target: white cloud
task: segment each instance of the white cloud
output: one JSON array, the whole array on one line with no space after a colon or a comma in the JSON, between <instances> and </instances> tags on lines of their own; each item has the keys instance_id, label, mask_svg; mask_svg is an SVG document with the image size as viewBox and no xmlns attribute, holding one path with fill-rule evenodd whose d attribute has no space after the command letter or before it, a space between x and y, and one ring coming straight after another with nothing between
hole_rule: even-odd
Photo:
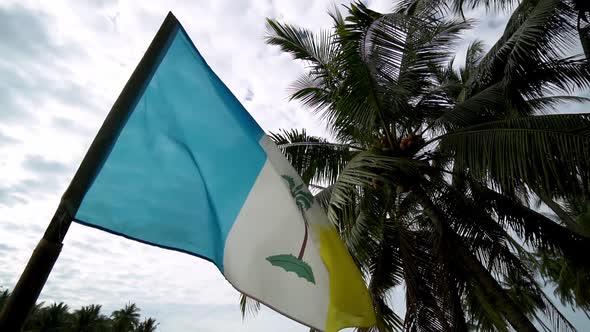
<instances>
[{"instance_id":1,"label":"white cloud","mask_svg":"<svg viewBox=\"0 0 590 332\"><path fill-rule=\"evenodd\" d=\"M304 127L314 134L323 134L323 127L316 118L296 103L287 101L287 88L303 68L277 49L264 44L266 16L316 29L329 27L330 19L326 12L333 1L292 0L144 1L65 1L21 1L5 0L0 3L0 231L0 286L13 287L71 178L100 125L169 10L174 12L211 66L266 131L282 128ZM263 310L260 317L242 322L237 305L238 295L211 264L188 255L156 248L74 224L66 237L64 249L42 294L42 299L66 302L74 306L96 303L103 304L107 313L131 301L138 303L145 314L160 320L162 331L305 331L304 327L268 310ZM476 36L489 41L500 34L505 17L484 19L480 29L467 35L468 39ZM380 11L392 9L391 1L371 0L370 7Z\"/></svg>"}]
</instances>

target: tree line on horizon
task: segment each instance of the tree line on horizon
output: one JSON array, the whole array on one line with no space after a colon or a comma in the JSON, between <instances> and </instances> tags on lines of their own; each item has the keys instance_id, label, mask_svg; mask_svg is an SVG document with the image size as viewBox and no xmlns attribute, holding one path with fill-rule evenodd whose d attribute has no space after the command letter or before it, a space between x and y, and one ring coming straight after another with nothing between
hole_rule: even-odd
<instances>
[{"instance_id":1,"label":"tree line on horizon","mask_svg":"<svg viewBox=\"0 0 590 332\"><path fill-rule=\"evenodd\" d=\"M110 316L101 313L102 306L97 304L92 304L73 310L64 302L48 304L44 302L39 302L33 308L26 322L22 332L153 332L157 330L158 324L155 319L150 317L141 320L140 309L136 304L132 303L126 304L123 308L113 311ZM11 293L6 289L0 292L0 312Z\"/></svg>"}]
</instances>

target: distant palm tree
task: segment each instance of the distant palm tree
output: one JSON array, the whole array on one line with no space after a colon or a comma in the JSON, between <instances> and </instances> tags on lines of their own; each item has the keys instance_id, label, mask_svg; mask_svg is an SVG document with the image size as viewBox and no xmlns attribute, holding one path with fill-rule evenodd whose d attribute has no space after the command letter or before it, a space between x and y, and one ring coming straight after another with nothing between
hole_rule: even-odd
<instances>
[{"instance_id":1,"label":"distant palm tree","mask_svg":"<svg viewBox=\"0 0 590 332\"><path fill-rule=\"evenodd\" d=\"M111 315L112 319L100 313L101 309L101 305L94 304L82 307L70 314L68 305L61 303L55 303L46 307L43 302L39 302L33 307L26 321L22 331L25 332L155 332L158 324L154 318L148 318L140 323L140 309L134 304L128 304L122 309L114 311ZM0 292L0 311L11 293L6 289Z\"/></svg>"},{"instance_id":2,"label":"distant palm tree","mask_svg":"<svg viewBox=\"0 0 590 332\"><path fill-rule=\"evenodd\" d=\"M67 332L70 324L70 315L68 311L69 309L68 305L61 303L54 303L48 307L42 307L31 314L30 328L25 328L25 331L36 332Z\"/></svg>"},{"instance_id":3,"label":"distant palm tree","mask_svg":"<svg viewBox=\"0 0 590 332\"><path fill-rule=\"evenodd\" d=\"M36 303L31 310L25 322L23 329L23 331L27 332L31 331L33 327L40 318L40 317L42 313L42 309L44 309L44 302L39 302L41 303Z\"/></svg>"},{"instance_id":4,"label":"distant palm tree","mask_svg":"<svg viewBox=\"0 0 590 332\"><path fill-rule=\"evenodd\" d=\"M135 328L139 325L140 309L133 302L132 304L128 304L122 309L115 311L111 314L112 322L112 328L113 332L133 332Z\"/></svg>"},{"instance_id":5,"label":"distant palm tree","mask_svg":"<svg viewBox=\"0 0 590 332\"><path fill-rule=\"evenodd\" d=\"M136 332L155 332L158 324L155 319L151 318L148 318L139 324L135 331Z\"/></svg>"},{"instance_id":6,"label":"distant palm tree","mask_svg":"<svg viewBox=\"0 0 590 332\"><path fill-rule=\"evenodd\" d=\"M69 330L71 332L102 332L106 330L109 326L109 320L105 315L100 314L101 306L92 304L94 305L85 306L75 311L72 316L71 326Z\"/></svg>"}]
</instances>

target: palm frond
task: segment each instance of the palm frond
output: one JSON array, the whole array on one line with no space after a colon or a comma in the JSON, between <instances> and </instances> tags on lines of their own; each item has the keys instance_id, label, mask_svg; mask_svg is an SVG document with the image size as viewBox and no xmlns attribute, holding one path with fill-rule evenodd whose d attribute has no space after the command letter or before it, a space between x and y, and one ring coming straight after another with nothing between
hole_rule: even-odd
<instances>
[{"instance_id":1,"label":"palm frond","mask_svg":"<svg viewBox=\"0 0 590 332\"><path fill-rule=\"evenodd\" d=\"M362 151L354 156L342 171L334 187L331 199L330 206L335 207L340 207L347 204L350 199L350 192L359 190L357 188L378 186L382 183L395 183L393 181L406 179L411 182L411 180L417 173L417 167L424 165L419 162L400 157L393 157L369 151Z\"/></svg>"},{"instance_id":2,"label":"palm frond","mask_svg":"<svg viewBox=\"0 0 590 332\"><path fill-rule=\"evenodd\" d=\"M439 117L434 120L435 128L438 128L445 132L456 129L500 119L506 112L506 104L503 98L504 94L504 87L500 84L493 84L467 99L454 105L451 109L444 111Z\"/></svg>"},{"instance_id":3,"label":"palm frond","mask_svg":"<svg viewBox=\"0 0 590 332\"><path fill-rule=\"evenodd\" d=\"M465 298L466 306L468 310L469 320L475 331L489 332L496 331L509 332L508 324L494 305L485 294L485 290L481 286L474 283L467 284L467 289Z\"/></svg>"},{"instance_id":4,"label":"palm frond","mask_svg":"<svg viewBox=\"0 0 590 332\"><path fill-rule=\"evenodd\" d=\"M294 80L289 89L291 93L290 99L300 101L305 106L313 108L317 113L322 111L331 104L331 93L324 79L317 77L312 73L303 73L295 82Z\"/></svg>"},{"instance_id":5,"label":"palm frond","mask_svg":"<svg viewBox=\"0 0 590 332\"><path fill-rule=\"evenodd\" d=\"M444 239L434 240L431 234L420 232L406 232L400 232L401 253L403 258L406 289L406 315L405 322L406 330L429 331L449 331L454 330L461 331L465 326L465 319L460 303L462 283L455 279L454 274L449 270L448 259L449 248L444 248Z\"/></svg>"},{"instance_id":6,"label":"palm frond","mask_svg":"<svg viewBox=\"0 0 590 332\"><path fill-rule=\"evenodd\" d=\"M504 34L482 59L472 80L471 89L475 92L502 81L505 86L507 93L505 97L509 102L517 104L531 98L539 97L539 89L544 85L550 87L557 86L569 75L561 74L559 70L552 70L555 66L555 62L561 62L564 53L575 45L577 37L572 31L576 14L568 3L560 0L523 1L515 11L507 25ZM574 61L565 59L566 62Z\"/></svg>"},{"instance_id":7,"label":"palm frond","mask_svg":"<svg viewBox=\"0 0 590 332\"><path fill-rule=\"evenodd\" d=\"M452 14L453 8L450 7L454 4L449 5L449 1L445 0L398 0L395 12L404 14L410 16L424 16L422 15L431 16L433 15L444 16ZM458 2L462 0L453 0L453 2Z\"/></svg>"},{"instance_id":8,"label":"palm frond","mask_svg":"<svg viewBox=\"0 0 590 332\"><path fill-rule=\"evenodd\" d=\"M327 66L333 57L336 45L333 41L333 34L329 31L325 31L315 34L307 29L287 24L283 24L271 19L267 19L267 26L268 32L265 40L267 44L276 45L280 47L285 52L292 54L296 59L308 61L315 66Z\"/></svg>"},{"instance_id":9,"label":"palm frond","mask_svg":"<svg viewBox=\"0 0 590 332\"><path fill-rule=\"evenodd\" d=\"M328 186L322 189L314 195L314 198L325 211L328 211L329 207L329 205L332 193L333 185Z\"/></svg>"},{"instance_id":10,"label":"palm frond","mask_svg":"<svg viewBox=\"0 0 590 332\"><path fill-rule=\"evenodd\" d=\"M590 172L590 116L583 114L566 114L564 115L549 115L494 121L457 130L440 137L440 150L450 154L461 168L469 170L470 174L480 179L489 179L505 190L509 190L522 181L532 188L565 196L574 196L579 193L578 181L588 179ZM585 193L589 188L584 188Z\"/></svg>"},{"instance_id":11,"label":"palm frond","mask_svg":"<svg viewBox=\"0 0 590 332\"><path fill-rule=\"evenodd\" d=\"M497 215L498 221L506 229L514 232L529 245L537 249L552 253L559 253L571 260L582 266L590 266L590 260L586 257L579 255L579 252L584 252L590 250L590 239L577 234L558 224L546 217L542 214L529 208L517 202L511 197L506 196L487 188L480 186L476 186L476 191L474 191L474 199L492 208Z\"/></svg>"},{"instance_id":12,"label":"palm frond","mask_svg":"<svg viewBox=\"0 0 590 332\"><path fill-rule=\"evenodd\" d=\"M331 143L322 138L308 135L304 129L300 130L293 129L268 134L271 138L301 176L304 182L308 184L314 183L318 184L335 182L341 171L347 163L356 153L349 144L343 144Z\"/></svg>"},{"instance_id":13,"label":"palm frond","mask_svg":"<svg viewBox=\"0 0 590 332\"><path fill-rule=\"evenodd\" d=\"M554 293L559 300L565 305L576 306L585 311L590 313L590 289L586 286L590 281L590 267L581 267L577 264L564 256L546 251L540 250L538 253L538 258L541 274L546 281L555 287Z\"/></svg>"},{"instance_id":14,"label":"palm frond","mask_svg":"<svg viewBox=\"0 0 590 332\"><path fill-rule=\"evenodd\" d=\"M565 94L570 95L577 90L582 90L590 87L590 65L588 61L577 56L572 57L562 58L536 64L531 68L527 68L526 72L512 77L510 82L506 82L506 88L521 95L524 100L542 97L551 94ZM519 101L512 98L513 103Z\"/></svg>"},{"instance_id":15,"label":"palm frond","mask_svg":"<svg viewBox=\"0 0 590 332\"><path fill-rule=\"evenodd\" d=\"M240 300L239 300L241 315L242 313L242 318L244 319L248 316L256 316L260 310L261 306L260 302L257 301L251 298L244 294L240 294Z\"/></svg>"},{"instance_id":16,"label":"palm frond","mask_svg":"<svg viewBox=\"0 0 590 332\"><path fill-rule=\"evenodd\" d=\"M432 91L432 68L447 62L455 52L454 47L459 35L472 25L471 21L438 20L432 21L393 13L385 15L374 21L367 31L360 48L362 57L370 71L374 86L380 97L379 101L385 112L386 121L399 121L400 116L414 118L425 105L418 108L409 107L415 97Z\"/></svg>"},{"instance_id":17,"label":"palm frond","mask_svg":"<svg viewBox=\"0 0 590 332\"><path fill-rule=\"evenodd\" d=\"M583 97L579 96L549 96L545 97L542 97L526 100L529 105L540 113L548 114L553 111L558 111L557 107L564 104L581 103L586 103L590 102L590 98Z\"/></svg>"},{"instance_id":18,"label":"palm frond","mask_svg":"<svg viewBox=\"0 0 590 332\"><path fill-rule=\"evenodd\" d=\"M375 310L377 314L377 326L375 327L364 330L359 328L359 332L377 332L386 331L399 332L403 331L403 319L396 314L387 303L386 299L380 297L374 300Z\"/></svg>"},{"instance_id":19,"label":"palm frond","mask_svg":"<svg viewBox=\"0 0 590 332\"><path fill-rule=\"evenodd\" d=\"M483 41L477 40L469 44L467 49L464 67L460 70L461 78L462 82L467 83L472 83L470 81L477 67L480 63L484 55L484 45Z\"/></svg>"}]
</instances>

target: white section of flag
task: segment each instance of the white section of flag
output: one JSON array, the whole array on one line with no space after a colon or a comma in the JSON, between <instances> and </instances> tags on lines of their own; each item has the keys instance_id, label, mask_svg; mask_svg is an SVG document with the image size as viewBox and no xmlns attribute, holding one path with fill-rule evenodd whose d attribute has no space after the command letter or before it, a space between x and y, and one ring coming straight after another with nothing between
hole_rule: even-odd
<instances>
[{"instance_id":1,"label":"white section of flag","mask_svg":"<svg viewBox=\"0 0 590 332\"><path fill-rule=\"evenodd\" d=\"M329 276L319 252L318 243L312 237L314 232L310 229L303 260L312 268L315 284L309 281L270 263L266 258L273 255L290 254L297 256L301 247L305 231L304 219L282 175L288 175L300 181L299 177L293 168L268 137L264 136L260 142L268 157L226 240L224 255L224 275L237 289L257 299L285 315L302 323L320 330L325 329L330 297ZM328 220L316 220L321 224ZM319 209L316 203L312 210Z\"/></svg>"}]
</instances>

